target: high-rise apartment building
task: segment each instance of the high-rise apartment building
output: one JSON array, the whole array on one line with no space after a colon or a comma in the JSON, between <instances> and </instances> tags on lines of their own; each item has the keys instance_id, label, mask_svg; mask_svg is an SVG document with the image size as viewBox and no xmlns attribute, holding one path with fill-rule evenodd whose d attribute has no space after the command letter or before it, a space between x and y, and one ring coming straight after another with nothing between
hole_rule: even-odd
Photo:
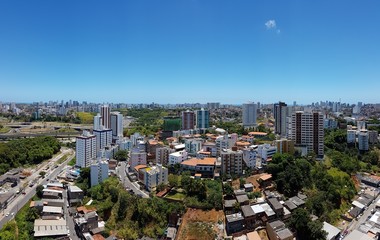
<instances>
[{"instance_id":1,"label":"high-rise apartment building","mask_svg":"<svg viewBox=\"0 0 380 240\"><path fill-rule=\"evenodd\" d=\"M196 113L196 127L199 129L208 129L209 127L209 111L202 108L200 109L202 110L197 110Z\"/></svg>"},{"instance_id":2,"label":"high-rise apartment building","mask_svg":"<svg viewBox=\"0 0 380 240\"><path fill-rule=\"evenodd\" d=\"M102 119L101 119L103 127L109 129L111 128L110 112L110 108L109 105L103 105L100 110L101 116Z\"/></svg>"},{"instance_id":3,"label":"high-rise apartment building","mask_svg":"<svg viewBox=\"0 0 380 240\"><path fill-rule=\"evenodd\" d=\"M309 112L297 111L292 114L292 123L291 138L294 142L295 146L306 146L308 153L314 152L317 156L317 158L323 158L324 154L324 135L323 114L319 112Z\"/></svg>"},{"instance_id":4,"label":"high-rise apartment building","mask_svg":"<svg viewBox=\"0 0 380 240\"><path fill-rule=\"evenodd\" d=\"M110 124L112 132L112 137L114 138L123 137L123 115L119 112L111 112L110 117Z\"/></svg>"},{"instance_id":5,"label":"high-rise apartment building","mask_svg":"<svg viewBox=\"0 0 380 240\"><path fill-rule=\"evenodd\" d=\"M280 102L275 104L274 105L274 110L275 128L275 133L281 135L279 136L284 137L286 136L287 122L287 104L283 103L285 102Z\"/></svg>"},{"instance_id":6,"label":"high-rise apartment building","mask_svg":"<svg viewBox=\"0 0 380 240\"><path fill-rule=\"evenodd\" d=\"M102 118L100 114L99 113L95 116L94 117L93 121L94 119L93 128L95 130L100 130L102 125Z\"/></svg>"},{"instance_id":7,"label":"high-rise apartment building","mask_svg":"<svg viewBox=\"0 0 380 240\"><path fill-rule=\"evenodd\" d=\"M96 137L96 152L106 147L106 146L110 146L112 142L112 130L110 129L100 129L98 130L93 130L93 133Z\"/></svg>"},{"instance_id":8,"label":"high-rise apartment building","mask_svg":"<svg viewBox=\"0 0 380 240\"><path fill-rule=\"evenodd\" d=\"M93 160L93 161L90 168L90 179L91 187L97 185L107 179L109 175L108 174L109 168L108 161L104 159L100 159L98 160Z\"/></svg>"},{"instance_id":9,"label":"high-rise apartment building","mask_svg":"<svg viewBox=\"0 0 380 240\"><path fill-rule=\"evenodd\" d=\"M82 168L90 166L91 160L95 158L96 156L96 139L95 135L90 134L88 131L84 131L82 135L77 137L76 138L76 165Z\"/></svg>"},{"instance_id":10,"label":"high-rise apartment building","mask_svg":"<svg viewBox=\"0 0 380 240\"><path fill-rule=\"evenodd\" d=\"M195 115L193 111L187 110L182 112L182 130L185 130L194 129L195 123Z\"/></svg>"},{"instance_id":11,"label":"high-rise apartment building","mask_svg":"<svg viewBox=\"0 0 380 240\"><path fill-rule=\"evenodd\" d=\"M360 151L368 151L369 149L369 135L367 130L363 129L358 133L358 147Z\"/></svg>"},{"instance_id":12,"label":"high-rise apartment building","mask_svg":"<svg viewBox=\"0 0 380 240\"><path fill-rule=\"evenodd\" d=\"M243 104L242 109L243 126L246 127L252 127L256 126L257 112L257 106L255 103L251 102Z\"/></svg>"},{"instance_id":13,"label":"high-rise apartment building","mask_svg":"<svg viewBox=\"0 0 380 240\"><path fill-rule=\"evenodd\" d=\"M240 176L243 172L243 151L234 149L232 150L228 149L224 149L221 153L221 168L222 174L226 174Z\"/></svg>"},{"instance_id":14,"label":"high-rise apartment building","mask_svg":"<svg viewBox=\"0 0 380 240\"><path fill-rule=\"evenodd\" d=\"M159 163L163 165L167 165L168 164L169 156L171 153L175 152L175 150L168 147L161 147L156 149L156 163Z\"/></svg>"}]
</instances>

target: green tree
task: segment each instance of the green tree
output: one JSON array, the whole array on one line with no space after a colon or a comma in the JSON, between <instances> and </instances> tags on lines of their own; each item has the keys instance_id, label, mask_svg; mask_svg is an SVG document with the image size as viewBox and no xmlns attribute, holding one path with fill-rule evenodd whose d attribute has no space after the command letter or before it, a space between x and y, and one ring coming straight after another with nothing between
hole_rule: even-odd
<instances>
[{"instance_id":1,"label":"green tree","mask_svg":"<svg viewBox=\"0 0 380 240\"><path fill-rule=\"evenodd\" d=\"M42 198L43 194L43 189L45 188L41 185L38 185L36 188L36 194L38 198Z\"/></svg>"},{"instance_id":2,"label":"green tree","mask_svg":"<svg viewBox=\"0 0 380 240\"><path fill-rule=\"evenodd\" d=\"M120 150L116 152L114 156L114 160L115 159L119 161L126 161L128 158L128 151L126 150Z\"/></svg>"},{"instance_id":3,"label":"green tree","mask_svg":"<svg viewBox=\"0 0 380 240\"><path fill-rule=\"evenodd\" d=\"M225 183L224 185L223 183L223 189L225 194L229 196L233 196L234 192L233 188L232 187L229 183Z\"/></svg>"},{"instance_id":4,"label":"green tree","mask_svg":"<svg viewBox=\"0 0 380 240\"><path fill-rule=\"evenodd\" d=\"M44 178L46 174L46 172L44 171L42 171L38 174L43 178Z\"/></svg>"},{"instance_id":5,"label":"green tree","mask_svg":"<svg viewBox=\"0 0 380 240\"><path fill-rule=\"evenodd\" d=\"M179 180L178 176L173 174L169 174L168 178L169 184L170 186L175 188L179 186Z\"/></svg>"},{"instance_id":6,"label":"green tree","mask_svg":"<svg viewBox=\"0 0 380 240\"><path fill-rule=\"evenodd\" d=\"M242 177L239 178L240 188L243 188L245 183L246 183L246 180Z\"/></svg>"},{"instance_id":7,"label":"green tree","mask_svg":"<svg viewBox=\"0 0 380 240\"><path fill-rule=\"evenodd\" d=\"M313 222L311 219L309 214L305 209L301 208L297 208L292 214L290 218L288 223L290 227L296 231L299 239L321 240L322 240L326 239L327 233L321 228L323 227L322 223L317 220Z\"/></svg>"}]
</instances>

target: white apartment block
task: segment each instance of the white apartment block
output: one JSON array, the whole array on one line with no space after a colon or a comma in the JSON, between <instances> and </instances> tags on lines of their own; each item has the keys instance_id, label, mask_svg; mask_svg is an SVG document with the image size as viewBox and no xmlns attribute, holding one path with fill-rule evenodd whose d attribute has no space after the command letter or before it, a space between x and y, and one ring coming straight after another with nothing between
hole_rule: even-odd
<instances>
[{"instance_id":1,"label":"white apartment block","mask_svg":"<svg viewBox=\"0 0 380 240\"><path fill-rule=\"evenodd\" d=\"M93 133L96 137L96 150L97 152L106 147L111 145L112 141L112 130L110 129L103 129L105 128L98 130L93 130Z\"/></svg>"},{"instance_id":2,"label":"white apartment block","mask_svg":"<svg viewBox=\"0 0 380 240\"><path fill-rule=\"evenodd\" d=\"M237 138L236 134L232 134L230 135L224 134L226 135L219 136L215 141L216 148L217 154L218 157L223 149L229 149L236 144L237 140Z\"/></svg>"},{"instance_id":3,"label":"white apartment block","mask_svg":"<svg viewBox=\"0 0 380 240\"><path fill-rule=\"evenodd\" d=\"M97 185L102 182L106 179L108 178L108 173L109 169L108 162L106 159L101 159L97 160L94 160L91 165L90 169L90 173L91 187Z\"/></svg>"},{"instance_id":4,"label":"white apartment block","mask_svg":"<svg viewBox=\"0 0 380 240\"><path fill-rule=\"evenodd\" d=\"M202 139L188 139L186 140L185 141L185 145L186 153L187 151L190 156L195 156L199 150L200 151L202 149L202 145L203 141Z\"/></svg>"},{"instance_id":5,"label":"white apartment block","mask_svg":"<svg viewBox=\"0 0 380 240\"><path fill-rule=\"evenodd\" d=\"M258 153L258 156L261 157L263 161L265 161L269 158L273 157L273 155L277 152L277 148L276 146L272 146L269 144L261 144L263 145L259 145L257 149Z\"/></svg>"},{"instance_id":6,"label":"white apartment block","mask_svg":"<svg viewBox=\"0 0 380 240\"><path fill-rule=\"evenodd\" d=\"M148 191L150 191L154 190L157 186L161 184L161 183L166 184L168 183L168 169L162 166L161 164L157 164L156 166L149 167L141 169L140 171L144 176L143 183Z\"/></svg>"},{"instance_id":7,"label":"white apartment block","mask_svg":"<svg viewBox=\"0 0 380 240\"><path fill-rule=\"evenodd\" d=\"M83 131L82 135L77 137L76 140L76 165L82 168L90 166L91 160L95 158L96 156L96 139L95 135L90 134L88 131Z\"/></svg>"},{"instance_id":8,"label":"white apartment block","mask_svg":"<svg viewBox=\"0 0 380 240\"><path fill-rule=\"evenodd\" d=\"M257 161L258 155L256 150L252 148L246 148L242 150L243 152L243 160L245 163L247 167L252 169L256 168Z\"/></svg>"},{"instance_id":9,"label":"white apartment block","mask_svg":"<svg viewBox=\"0 0 380 240\"><path fill-rule=\"evenodd\" d=\"M182 151L180 151L169 154L169 165L174 165L178 163L179 163L179 164L185 160L187 160L188 156L188 153L184 150Z\"/></svg>"}]
</instances>

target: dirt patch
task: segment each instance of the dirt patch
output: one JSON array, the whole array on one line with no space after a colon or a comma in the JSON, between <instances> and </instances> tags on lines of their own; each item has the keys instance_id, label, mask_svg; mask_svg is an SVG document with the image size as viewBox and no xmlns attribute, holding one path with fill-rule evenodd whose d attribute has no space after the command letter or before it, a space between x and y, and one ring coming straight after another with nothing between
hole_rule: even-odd
<instances>
[{"instance_id":1,"label":"dirt patch","mask_svg":"<svg viewBox=\"0 0 380 240\"><path fill-rule=\"evenodd\" d=\"M223 211L218 211L214 210L206 211L198 209L188 209L184 215L182 219L182 223L178 231L177 238L175 239L194 240L200 240L223 239L224 235L224 216Z\"/></svg>"},{"instance_id":2,"label":"dirt patch","mask_svg":"<svg viewBox=\"0 0 380 240\"><path fill-rule=\"evenodd\" d=\"M259 183L257 181L260 177L267 174L268 173L260 173L262 174L257 174L250 176L244 180L247 182L245 183L249 183L253 184L254 188L254 191L261 191L261 189ZM240 187L240 183L239 179L237 179L232 182L232 187L235 189L239 189Z\"/></svg>"},{"instance_id":3,"label":"dirt patch","mask_svg":"<svg viewBox=\"0 0 380 240\"><path fill-rule=\"evenodd\" d=\"M261 229L263 230L259 230L258 233L262 240L269 240L269 238L265 229Z\"/></svg>"}]
</instances>

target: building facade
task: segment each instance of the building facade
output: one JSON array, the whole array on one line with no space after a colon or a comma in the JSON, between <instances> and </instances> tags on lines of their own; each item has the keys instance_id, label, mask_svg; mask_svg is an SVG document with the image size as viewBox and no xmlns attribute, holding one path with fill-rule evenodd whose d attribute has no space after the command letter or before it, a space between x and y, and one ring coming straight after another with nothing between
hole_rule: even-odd
<instances>
[{"instance_id":1,"label":"building facade","mask_svg":"<svg viewBox=\"0 0 380 240\"><path fill-rule=\"evenodd\" d=\"M195 125L195 115L193 111L187 110L182 112L182 130L185 130L194 129Z\"/></svg>"},{"instance_id":2,"label":"building facade","mask_svg":"<svg viewBox=\"0 0 380 240\"><path fill-rule=\"evenodd\" d=\"M209 127L209 111L202 108L201 110L197 110L196 113L196 128L201 129L208 129Z\"/></svg>"},{"instance_id":3,"label":"building facade","mask_svg":"<svg viewBox=\"0 0 380 240\"><path fill-rule=\"evenodd\" d=\"M243 151L239 150L238 151L227 149L225 149L221 151L221 173L224 174L235 175L240 176L243 172Z\"/></svg>"},{"instance_id":4,"label":"building facade","mask_svg":"<svg viewBox=\"0 0 380 240\"><path fill-rule=\"evenodd\" d=\"M110 129L111 128L110 117L110 109L109 105L103 105L102 107L101 105L100 111L102 124L104 128Z\"/></svg>"},{"instance_id":5,"label":"building facade","mask_svg":"<svg viewBox=\"0 0 380 240\"><path fill-rule=\"evenodd\" d=\"M324 132L323 115L319 112L309 112L297 111L292 114L292 123L291 140L293 140L296 146L306 146L308 153L314 152L320 160L324 155Z\"/></svg>"},{"instance_id":6,"label":"building facade","mask_svg":"<svg viewBox=\"0 0 380 240\"><path fill-rule=\"evenodd\" d=\"M82 168L90 166L91 160L95 158L96 156L96 136L91 134L87 131L84 131L82 135L76 138L76 165Z\"/></svg>"},{"instance_id":7,"label":"building facade","mask_svg":"<svg viewBox=\"0 0 380 240\"><path fill-rule=\"evenodd\" d=\"M109 169L108 162L106 159L100 159L98 160L94 160L90 168L90 175L91 187L97 185L102 182L106 179L108 178L108 173Z\"/></svg>"},{"instance_id":8,"label":"building facade","mask_svg":"<svg viewBox=\"0 0 380 240\"><path fill-rule=\"evenodd\" d=\"M254 102L251 102L243 104L242 109L243 126L246 127L252 127L256 126L257 114L257 104L253 103Z\"/></svg>"},{"instance_id":9,"label":"building facade","mask_svg":"<svg viewBox=\"0 0 380 240\"><path fill-rule=\"evenodd\" d=\"M96 137L96 152L97 152L106 147L111 145L112 141L112 130L110 129L101 129L99 130L93 130L93 133Z\"/></svg>"},{"instance_id":10,"label":"building facade","mask_svg":"<svg viewBox=\"0 0 380 240\"><path fill-rule=\"evenodd\" d=\"M111 112L110 117L110 127L112 131L112 136L115 140L116 139L119 137L123 137L123 116L121 113L117 112Z\"/></svg>"},{"instance_id":11,"label":"building facade","mask_svg":"<svg viewBox=\"0 0 380 240\"><path fill-rule=\"evenodd\" d=\"M285 137L286 136L287 122L286 124L287 116L287 104L283 103L285 102L280 102L275 104L274 105L274 109L275 129L275 133L281 136L281 137Z\"/></svg>"}]
</instances>

